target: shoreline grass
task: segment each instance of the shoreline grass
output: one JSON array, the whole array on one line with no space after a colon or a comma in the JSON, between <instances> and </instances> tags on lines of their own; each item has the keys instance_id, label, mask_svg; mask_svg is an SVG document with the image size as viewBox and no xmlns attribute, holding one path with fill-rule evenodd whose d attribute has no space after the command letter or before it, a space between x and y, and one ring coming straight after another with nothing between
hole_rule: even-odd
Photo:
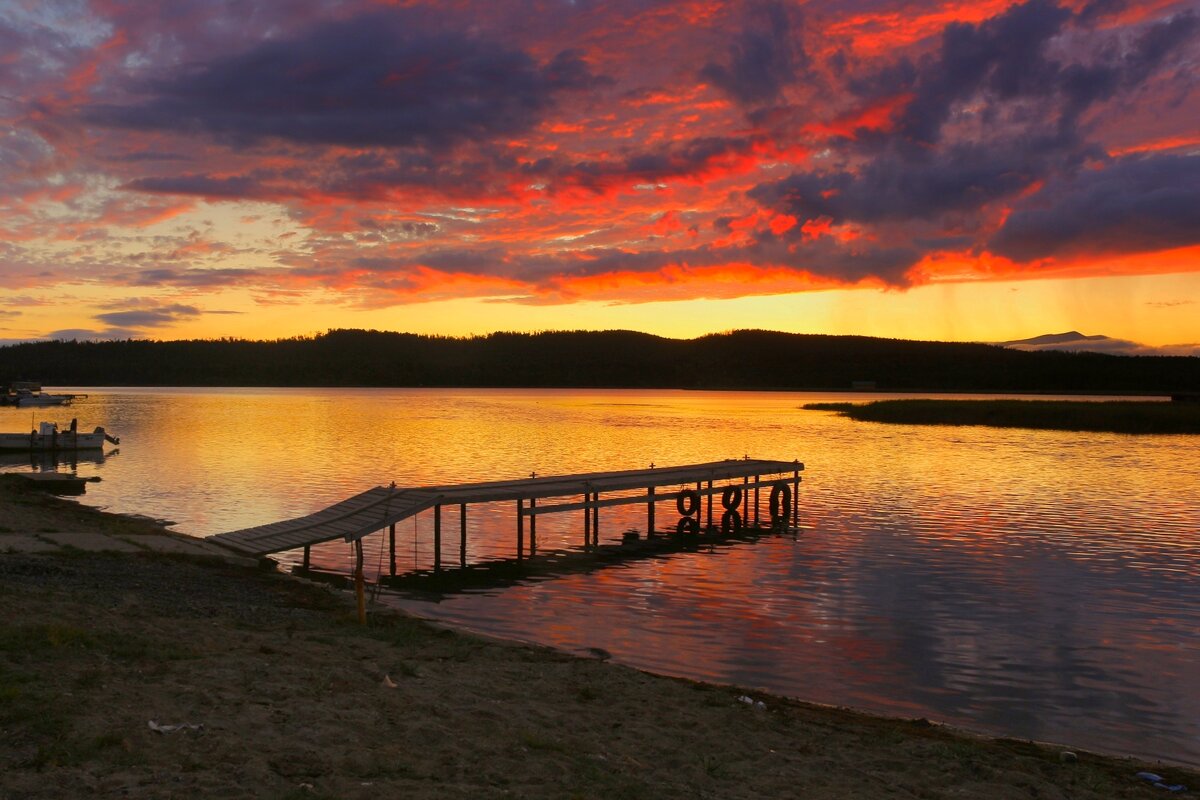
<instances>
[{"instance_id":1,"label":"shoreline grass","mask_svg":"<svg viewBox=\"0 0 1200 800\"><path fill-rule=\"evenodd\" d=\"M995 427L1136 434L1200 434L1200 403L1177 403L1153 401L990 400L899 399L874 401L865 403L810 403L802 406L804 410L832 411L858 421L913 425L970 425Z\"/></svg>"}]
</instances>

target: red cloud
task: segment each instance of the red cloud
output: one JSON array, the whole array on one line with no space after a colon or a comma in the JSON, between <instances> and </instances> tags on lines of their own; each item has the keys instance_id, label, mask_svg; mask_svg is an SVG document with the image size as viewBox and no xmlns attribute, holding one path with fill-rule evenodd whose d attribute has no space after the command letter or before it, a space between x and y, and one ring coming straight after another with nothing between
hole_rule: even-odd
<instances>
[{"instance_id":1,"label":"red cloud","mask_svg":"<svg viewBox=\"0 0 1200 800\"><path fill-rule=\"evenodd\" d=\"M94 4L82 32L15 32L0 65L0 118L13 133L0 141L0 255L12 275L209 289L233 284L268 295L314 289L372 305L456 296L551 302L717 297L863 285L905 286L932 281L1197 269L1194 209L1197 135L1188 67L1197 57L1198 15L1159 0L1118 9L1074 0L955 2L809 4L802 15L783 3L559 4L539 7L539 25L513 24L515 2L430 4L264 7L249 19L234 19L219 5L181 0L167 17L116 4ZM284 220L295 235L252 245L270 269L241 264L247 216ZM153 239L146 227L180 225Z\"/></svg>"}]
</instances>

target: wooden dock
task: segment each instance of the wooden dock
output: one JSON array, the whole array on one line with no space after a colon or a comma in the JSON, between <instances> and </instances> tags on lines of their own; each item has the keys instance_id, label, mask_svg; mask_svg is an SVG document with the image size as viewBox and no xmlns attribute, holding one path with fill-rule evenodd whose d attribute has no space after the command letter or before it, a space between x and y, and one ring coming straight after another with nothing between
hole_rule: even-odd
<instances>
[{"instance_id":1,"label":"wooden dock","mask_svg":"<svg viewBox=\"0 0 1200 800\"><path fill-rule=\"evenodd\" d=\"M440 532L439 507L503 501L517 502L517 531L521 540L528 520L530 537L536 537L536 517L542 514L584 510L586 531L592 535L600 508L644 502L652 521L656 503L673 501L686 503L692 513L680 515L699 521L703 497L707 499L707 527L714 526L714 496L721 494L723 503L716 525L727 511L750 507L750 493L765 488L775 493L777 501L786 493L788 511L796 511L800 471L805 467L799 462L742 459L673 467L528 478L514 480L409 488L375 487L308 516L209 536L208 540L255 557L341 539L351 543L431 508L435 511L435 538ZM581 500L538 505L539 499L576 497ZM642 489L645 494L605 497L601 495ZM466 515L460 515L460 526L465 531ZM659 492L663 487L673 487L675 491Z\"/></svg>"},{"instance_id":2,"label":"wooden dock","mask_svg":"<svg viewBox=\"0 0 1200 800\"><path fill-rule=\"evenodd\" d=\"M469 504L506 502L515 503L516 562L537 554L537 518L550 513L583 512L584 547L599 547L600 509L622 505L645 504L647 516L647 532L655 531L656 506L673 500L679 516L676 532L695 535L701 532L737 532L752 523L758 526L762 491L769 493L769 519L774 527L797 527L800 473L805 467L798 461L746 459L612 472L598 472L462 484L403 488L377 486L308 516L208 536L207 540L248 556L260 557L287 550L304 549L303 568L308 569L311 546L339 539L355 544L360 602L363 577L362 538L377 531L388 530L391 575L395 576L395 524L430 509L433 513L434 572L442 570L442 507L459 506L459 568L467 568L467 512Z\"/></svg>"}]
</instances>

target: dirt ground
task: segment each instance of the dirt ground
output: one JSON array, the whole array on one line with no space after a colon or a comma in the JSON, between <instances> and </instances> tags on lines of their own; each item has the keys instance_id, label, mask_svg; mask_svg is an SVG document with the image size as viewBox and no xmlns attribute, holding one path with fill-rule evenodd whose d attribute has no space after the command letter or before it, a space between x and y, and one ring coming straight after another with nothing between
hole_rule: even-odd
<instances>
[{"instance_id":1,"label":"dirt ground","mask_svg":"<svg viewBox=\"0 0 1200 800\"><path fill-rule=\"evenodd\" d=\"M154 524L107 515L0 481L0 772L0 798L126 797L409 798L1146 798L1170 796L1134 776L1146 769L1200 789L1200 775L1185 770L1081 753L1064 759L1061 748L965 736L923 721L885 720L742 690L653 676L616 665L449 631L389 612L373 612L366 627L357 624L349 597L268 571L197 556L147 552L97 553L63 547L49 552L4 552L2 535L86 529L118 536L154 535Z\"/></svg>"}]
</instances>

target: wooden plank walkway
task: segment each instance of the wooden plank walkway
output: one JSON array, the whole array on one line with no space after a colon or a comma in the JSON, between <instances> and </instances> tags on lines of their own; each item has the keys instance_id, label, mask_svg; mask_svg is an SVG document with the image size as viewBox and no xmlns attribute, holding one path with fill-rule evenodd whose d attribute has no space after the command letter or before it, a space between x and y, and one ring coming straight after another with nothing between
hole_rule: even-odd
<instances>
[{"instance_id":1,"label":"wooden plank walkway","mask_svg":"<svg viewBox=\"0 0 1200 800\"><path fill-rule=\"evenodd\" d=\"M209 536L208 540L248 555L260 556L338 539L354 541L429 509L443 505L506 501L535 501L541 498L580 495L591 498L583 503L558 505L556 509L595 507L627 501L622 499L599 501L599 493L646 489L654 499L653 489L662 486L694 486L700 483L796 474L805 468L797 461L742 459L681 466L609 472L598 472L463 484L409 488L375 487L308 516ZM627 502L644 502L645 498L629 498ZM663 495L657 499L668 500L676 495ZM518 510L519 515L532 512Z\"/></svg>"}]
</instances>

